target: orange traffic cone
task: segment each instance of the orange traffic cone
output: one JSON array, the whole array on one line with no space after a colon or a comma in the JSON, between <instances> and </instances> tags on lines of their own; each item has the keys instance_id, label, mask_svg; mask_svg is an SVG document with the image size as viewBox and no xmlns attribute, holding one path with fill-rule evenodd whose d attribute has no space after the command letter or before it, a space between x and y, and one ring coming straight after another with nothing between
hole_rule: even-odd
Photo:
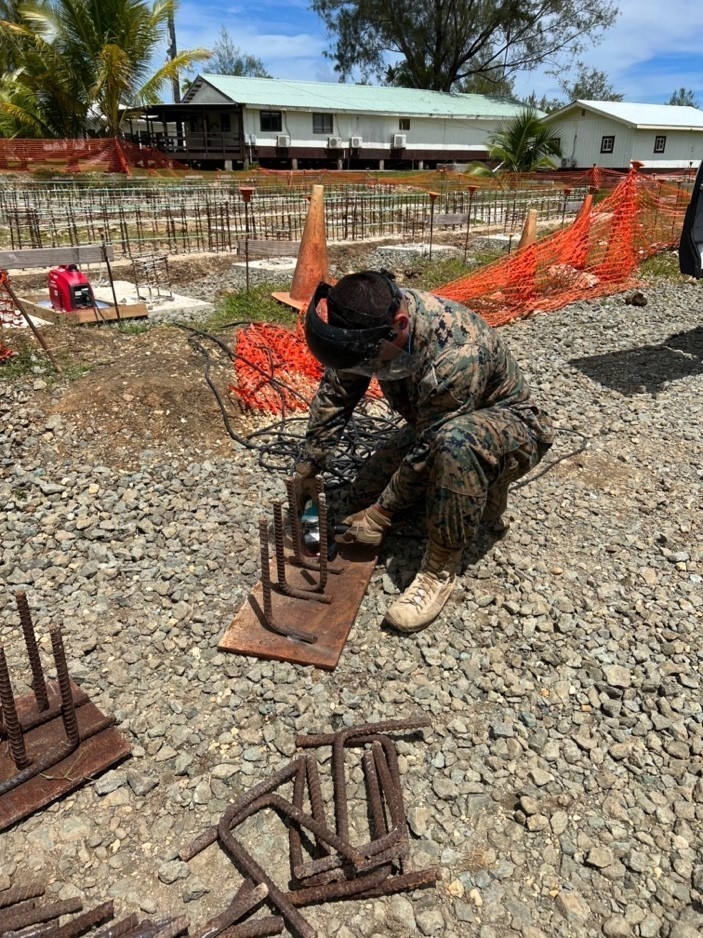
<instances>
[{"instance_id":1,"label":"orange traffic cone","mask_svg":"<svg viewBox=\"0 0 703 938\"><path fill-rule=\"evenodd\" d=\"M275 292L271 295L277 300L299 310L306 308L319 282L328 279L329 275L324 216L323 185L313 185L312 191L290 292Z\"/></svg>"},{"instance_id":2,"label":"orange traffic cone","mask_svg":"<svg viewBox=\"0 0 703 938\"><path fill-rule=\"evenodd\" d=\"M536 229L537 217L537 209L529 209L527 212L520 240L518 246L518 250L528 246L536 241L537 237Z\"/></svg>"}]
</instances>

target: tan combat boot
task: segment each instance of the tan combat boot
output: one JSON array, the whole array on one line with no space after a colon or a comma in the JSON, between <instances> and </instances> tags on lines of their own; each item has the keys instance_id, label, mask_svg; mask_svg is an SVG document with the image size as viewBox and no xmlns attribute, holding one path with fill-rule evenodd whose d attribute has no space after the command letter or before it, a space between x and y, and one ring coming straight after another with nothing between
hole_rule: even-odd
<instances>
[{"instance_id":1,"label":"tan combat boot","mask_svg":"<svg viewBox=\"0 0 703 938\"><path fill-rule=\"evenodd\" d=\"M386 621L396 629L405 633L411 633L424 629L438 616L452 593L456 578L456 571L460 561L462 551L445 548L429 540L419 571L413 581L404 592L386 611Z\"/></svg>"}]
</instances>

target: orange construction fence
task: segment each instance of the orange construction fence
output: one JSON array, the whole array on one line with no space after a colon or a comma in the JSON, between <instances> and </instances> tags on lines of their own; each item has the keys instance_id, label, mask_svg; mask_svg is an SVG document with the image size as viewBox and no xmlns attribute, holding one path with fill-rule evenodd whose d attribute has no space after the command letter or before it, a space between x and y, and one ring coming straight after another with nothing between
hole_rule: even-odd
<instances>
[{"instance_id":1,"label":"orange construction fence","mask_svg":"<svg viewBox=\"0 0 703 938\"><path fill-rule=\"evenodd\" d=\"M677 245L689 194L678 186L661 184L633 169L601 203L592 205L589 197L574 223L460 279L437 288L434 293L466 304L494 327L535 313L558 309L576 300L593 298L620 292L634 286L636 268L644 259L664 249ZM274 413L305 409L322 371L306 348L300 320L294 332L276 326L253 326L241 331L236 338L235 383L231 389L244 404L256 410ZM290 384L293 394L285 389Z\"/></svg>"},{"instance_id":2,"label":"orange construction fence","mask_svg":"<svg viewBox=\"0 0 703 938\"><path fill-rule=\"evenodd\" d=\"M154 149L143 148L116 138L98 138L94 139L0 139L0 171L27 171L50 170L56 173L97 172L119 173L129 175L133 168L154 169L183 169L182 165Z\"/></svg>"}]
</instances>

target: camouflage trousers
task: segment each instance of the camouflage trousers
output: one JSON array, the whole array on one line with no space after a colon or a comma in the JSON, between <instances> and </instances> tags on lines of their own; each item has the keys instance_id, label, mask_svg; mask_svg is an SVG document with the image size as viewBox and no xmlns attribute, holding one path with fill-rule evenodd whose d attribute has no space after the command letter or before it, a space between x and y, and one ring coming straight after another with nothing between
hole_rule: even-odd
<instances>
[{"instance_id":1,"label":"camouflage trousers","mask_svg":"<svg viewBox=\"0 0 703 938\"><path fill-rule=\"evenodd\" d=\"M510 408L488 408L449 418L418 448L414 429L405 423L375 450L361 468L344 501L350 511L360 510L376 502L393 512L410 508L425 499L428 537L443 547L457 549L469 544L475 535L488 501L496 502L496 493L525 474L540 461L552 444L554 435L550 419L533 405L525 404ZM412 470L393 478L401 463L407 456ZM384 491L390 482L389 493ZM397 482L403 478L402 488Z\"/></svg>"}]
</instances>

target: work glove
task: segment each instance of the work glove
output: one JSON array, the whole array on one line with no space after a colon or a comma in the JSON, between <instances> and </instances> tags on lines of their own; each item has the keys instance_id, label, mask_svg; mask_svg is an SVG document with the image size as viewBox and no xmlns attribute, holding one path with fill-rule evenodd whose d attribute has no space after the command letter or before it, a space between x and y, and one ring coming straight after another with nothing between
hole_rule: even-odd
<instances>
[{"instance_id":1,"label":"work glove","mask_svg":"<svg viewBox=\"0 0 703 938\"><path fill-rule=\"evenodd\" d=\"M293 480L293 486L297 505L298 513L302 514L308 501L317 504L318 500L317 488L315 480L318 471L312 465L302 462L296 465Z\"/></svg>"},{"instance_id":2,"label":"work glove","mask_svg":"<svg viewBox=\"0 0 703 938\"><path fill-rule=\"evenodd\" d=\"M339 544L358 544L368 546L378 546L391 526L391 519L382 514L375 505L345 518L341 525L335 527L335 541Z\"/></svg>"}]
</instances>

